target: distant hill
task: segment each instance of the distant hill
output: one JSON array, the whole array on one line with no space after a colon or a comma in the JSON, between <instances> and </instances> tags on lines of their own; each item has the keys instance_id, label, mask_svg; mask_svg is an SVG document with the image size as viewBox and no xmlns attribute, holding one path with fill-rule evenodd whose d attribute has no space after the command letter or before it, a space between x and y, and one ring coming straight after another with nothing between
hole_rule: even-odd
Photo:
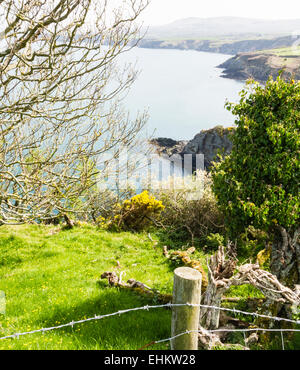
<instances>
[{"instance_id":1,"label":"distant hill","mask_svg":"<svg viewBox=\"0 0 300 370\"><path fill-rule=\"evenodd\" d=\"M271 20L231 17L218 17L214 18L189 18L181 19L166 25L152 27L147 31L146 39L156 39L160 40L179 39L195 39L229 37L243 36L243 38L248 37L260 37L268 35L272 36L281 35L291 35L296 31L300 32L300 19L284 20Z\"/></svg>"}]
</instances>

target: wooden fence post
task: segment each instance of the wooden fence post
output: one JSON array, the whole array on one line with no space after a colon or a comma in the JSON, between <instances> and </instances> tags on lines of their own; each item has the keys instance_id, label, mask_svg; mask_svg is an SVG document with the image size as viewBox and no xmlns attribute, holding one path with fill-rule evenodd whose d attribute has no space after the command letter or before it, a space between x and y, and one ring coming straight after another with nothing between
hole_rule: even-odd
<instances>
[{"instance_id":1,"label":"wooden fence post","mask_svg":"<svg viewBox=\"0 0 300 370\"><path fill-rule=\"evenodd\" d=\"M171 333L172 337L187 331L196 331L192 333L182 335L172 340L171 341L171 350L198 350L198 335L199 319L200 307L184 306L180 306L178 307L172 307L172 316ZM183 304L187 303L200 305L201 289L202 276L200 272L194 269L187 267L181 267L174 270L173 304Z\"/></svg>"}]
</instances>

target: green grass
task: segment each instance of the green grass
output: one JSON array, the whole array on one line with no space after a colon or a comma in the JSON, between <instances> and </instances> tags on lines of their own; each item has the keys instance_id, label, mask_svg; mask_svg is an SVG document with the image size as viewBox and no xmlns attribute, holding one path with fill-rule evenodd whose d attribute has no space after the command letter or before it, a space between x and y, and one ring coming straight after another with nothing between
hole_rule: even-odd
<instances>
[{"instance_id":1,"label":"green grass","mask_svg":"<svg viewBox=\"0 0 300 370\"><path fill-rule=\"evenodd\" d=\"M261 53L273 54L279 56L300 56L300 47L298 46L294 47L288 47L273 49L269 49L258 51Z\"/></svg>"},{"instance_id":2,"label":"green grass","mask_svg":"<svg viewBox=\"0 0 300 370\"><path fill-rule=\"evenodd\" d=\"M55 326L83 319L131 308L157 303L128 290L108 287L107 281L100 278L102 273L106 271L127 272L123 279L134 278L164 293L172 293L173 271L178 265L169 262L162 254L162 245L173 245L158 234L152 237L159 242L156 246L145 234L113 233L100 230L93 226L86 225L69 230L62 230L57 226L43 226L25 225L12 227L0 226L0 290L6 293L6 315L0 314L0 337L17 333ZM171 311L163 308L146 311L129 312L122 315L84 323L47 332L31 334L14 339L0 340L0 349L39 349L92 350L96 349L109 350L136 350L155 340L164 339L170 337ZM261 293L251 286L231 287L226 296L243 298L235 308L248 310L243 306L248 297L261 297ZM200 260L204 269L207 255L199 248L192 258ZM286 338L286 347L299 348L299 336L292 341ZM169 349L168 342L148 347L148 349ZM243 343L242 338L233 338L232 343ZM282 344L277 334L275 346ZM120 261L121 269L117 269L116 261ZM233 307L232 303L223 304L228 307ZM240 316L240 319L253 319Z\"/></svg>"},{"instance_id":3,"label":"green grass","mask_svg":"<svg viewBox=\"0 0 300 370\"><path fill-rule=\"evenodd\" d=\"M107 282L99 278L104 271L126 271L125 279L134 278L165 293L171 293L173 276L172 267L162 255L161 250L156 249L144 233L135 235L128 233L115 234L99 230L91 225L53 233L59 229L52 226L36 226L0 227L0 289L6 293L6 315L0 315L0 336L54 326L103 314L113 313L120 310L154 303L134 293L123 289L109 288ZM32 334L16 339L0 340L0 349L119 349L137 349L155 340L169 337L171 315L169 310L158 309L148 311L132 312L106 319L79 324L72 327L41 333ZM166 344L152 346L151 349L168 349ZM121 270L116 269L116 260L120 262Z\"/></svg>"}]
</instances>

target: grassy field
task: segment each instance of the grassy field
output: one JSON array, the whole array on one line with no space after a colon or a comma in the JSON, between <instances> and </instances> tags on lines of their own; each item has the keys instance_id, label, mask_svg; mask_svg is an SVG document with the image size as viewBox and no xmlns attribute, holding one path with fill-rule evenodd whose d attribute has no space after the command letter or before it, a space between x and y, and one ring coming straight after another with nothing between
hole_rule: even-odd
<instances>
[{"instance_id":1,"label":"grassy field","mask_svg":"<svg viewBox=\"0 0 300 370\"><path fill-rule=\"evenodd\" d=\"M260 51L262 53L273 54L279 56L300 56L300 47L298 46L294 46L296 47L290 47L273 49L269 49Z\"/></svg>"},{"instance_id":2,"label":"grassy field","mask_svg":"<svg viewBox=\"0 0 300 370\"><path fill-rule=\"evenodd\" d=\"M88 226L57 232L58 228L51 226L28 226L8 227L2 226L0 230L0 289L6 293L6 315L0 315L0 337L10 334L48 327L109 313L124 309L142 306L154 302L123 289L109 288L106 280L99 279L103 271L126 271L125 279L133 278L165 293L172 293L173 268L163 256L161 248L157 249L145 234L134 235L129 233L114 234L98 230L94 227ZM170 335L170 310L163 309L135 312L101 320L80 324L67 328L44 333L31 334L20 338L0 341L0 349L138 349L154 340L166 338ZM167 349L167 344L154 345L151 349ZM120 262L121 270L117 270L116 260Z\"/></svg>"},{"instance_id":3,"label":"grassy field","mask_svg":"<svg viewBox=\"0 0 300 370\"><path fill-rule=\"evenodd\" d=\"M128 290L108 287L107 281L100 278L102 273L106 271L127 272L123 279L134 278L164 293L172 293L173 270L177 267L163 256L162 247L166 241L159 241L158 236L151 235L157 244L150 241L146 234L116 233L107 232L88 225L77 227L72 230L63 230L58 226L47 226L26 225L10 227L4 226L0 227L0 291L4 291L6 296L6 315L0 314L0 337L17 333L55 326L125 309L158 303ZM110 350L136 350L155 340L164 339L170 337L171 311L163 308L153 310L132 312L121 315L84 323L47 332L31 334L14 339L0 340L0 349L40 349L91 350L95 349ZM250 286L232 287L225 295L243 298L237 308L246 309L243 305L249 297L261 297L260 292ZM192 258L201 261L204 268L206 255L198 250ZM299 335L296 342L285 342L287 348L294 349L300 346ZM150 346L148 349L169 349L169 343ZM271 349L278 349L281 345L281 338L277 335ZM243 343L243 335L240 333L232 339L232 343ZM117 260L122 268L117 269Z\"/></svg>"}]
</instances>

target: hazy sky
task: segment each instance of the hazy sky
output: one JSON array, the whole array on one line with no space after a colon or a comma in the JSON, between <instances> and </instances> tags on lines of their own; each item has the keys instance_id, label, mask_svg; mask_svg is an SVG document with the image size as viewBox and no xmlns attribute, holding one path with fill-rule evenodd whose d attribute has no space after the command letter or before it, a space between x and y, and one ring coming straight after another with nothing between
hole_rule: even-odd
<instances>
[{"instance_id":1,"label":"hazy sky","mask_svg":"<svg viewBox=\"0 0 300 370\"><path fill-rule=\"evenodd\" d=\"M284 19L289 19L300 18L300 0L224 0L152 0L148 8L144 13L143 18L145 25L156 25L169 23L180 18L193 17L203 17L236 16L253 18Z\"/></svg>"}]
</instances>

